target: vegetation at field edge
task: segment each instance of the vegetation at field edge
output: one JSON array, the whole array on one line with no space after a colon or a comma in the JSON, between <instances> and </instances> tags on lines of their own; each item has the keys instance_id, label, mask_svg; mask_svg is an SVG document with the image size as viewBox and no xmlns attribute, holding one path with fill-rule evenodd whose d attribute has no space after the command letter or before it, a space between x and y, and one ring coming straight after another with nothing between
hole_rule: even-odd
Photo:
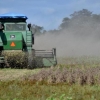
<instances>
[{"instance_id":1,"label":"vegetation at field edge","mask_svg":"<svg viewBox=\"0 0 100 100\"><path fill-rule=\"evenodd\" d=\"M100 85L92 85L94 86L86 85L82 86L78 85L59 84L55 84L37 83L34 84L34 82L28 81L9 81L7 82L0 82L0 100L100 100L100 96L99 98L100 92Z\"/></svg>"}]
</instances>

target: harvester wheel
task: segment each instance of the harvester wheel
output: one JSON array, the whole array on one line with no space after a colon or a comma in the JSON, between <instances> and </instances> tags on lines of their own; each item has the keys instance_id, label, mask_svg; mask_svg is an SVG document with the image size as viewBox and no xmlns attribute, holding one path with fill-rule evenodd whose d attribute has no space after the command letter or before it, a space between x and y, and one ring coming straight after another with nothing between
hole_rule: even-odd
<instances>
[{"instance_id":1,"label":"harvester wheel","mask_svg":"<svg viewBox=\"0 0 100 100\"><path fill-rule=\"evenodd\" d=\"M3 63L1 63L0 66L0 68L5 68L5 64Z\"/></svg>"}]
</instances>

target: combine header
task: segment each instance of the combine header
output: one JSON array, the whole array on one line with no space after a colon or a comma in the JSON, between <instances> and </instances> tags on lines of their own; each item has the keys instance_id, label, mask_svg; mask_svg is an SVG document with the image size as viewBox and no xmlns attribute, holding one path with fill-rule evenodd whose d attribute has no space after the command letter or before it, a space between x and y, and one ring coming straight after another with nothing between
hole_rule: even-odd
<instances>
[{"instance_id":1,"label":"combine header","mask_svg":"<svg viewBox=\"0 0 100 100\"><path fill-rule=\"evenodd\" d=\"M27 17L25 15L21 14L2 14L4 15L0 15L0 67L5 67L22 68L33 68L40 67L55 66L57 64L56 55L56 49L54 48L51 50L35 50L33 44L34 46L34 35L31 30L31 24L26 25L28 24L26 23Z\"/></svg>"}]
</instances>

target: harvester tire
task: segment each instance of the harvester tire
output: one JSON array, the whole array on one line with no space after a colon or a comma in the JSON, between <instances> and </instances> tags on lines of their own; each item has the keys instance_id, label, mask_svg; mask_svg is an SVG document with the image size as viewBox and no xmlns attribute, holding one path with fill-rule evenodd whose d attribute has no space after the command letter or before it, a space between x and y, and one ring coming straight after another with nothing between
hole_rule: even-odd
<instances>
[{"instance_id":1,"label":"harvester tire","mask_svg":"<svg viewBox=\"0 0 100 100\"><path fill-rule=\"evenodd\" d=\"M3 63L1 63L0 66L0 68L5 68L5 64Z\"/></svg>"}]
</instances>

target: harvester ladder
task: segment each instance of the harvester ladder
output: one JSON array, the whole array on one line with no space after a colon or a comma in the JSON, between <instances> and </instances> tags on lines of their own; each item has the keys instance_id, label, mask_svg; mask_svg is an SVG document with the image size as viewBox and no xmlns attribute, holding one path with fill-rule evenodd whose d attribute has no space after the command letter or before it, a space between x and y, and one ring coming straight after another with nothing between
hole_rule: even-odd
<instances>
[{"instance_id":1,"label":"harvester ladder","mask_svg":"<svg viewBox=\"0 0 100 100\"><path fill-rule=\"evenodd\" d=\"M31 39L32 36L30 35L32 34L27 32L26 35L26 42L27 46L31 46L32 44L32 37Z\"/></svg>"}]
</instances>

